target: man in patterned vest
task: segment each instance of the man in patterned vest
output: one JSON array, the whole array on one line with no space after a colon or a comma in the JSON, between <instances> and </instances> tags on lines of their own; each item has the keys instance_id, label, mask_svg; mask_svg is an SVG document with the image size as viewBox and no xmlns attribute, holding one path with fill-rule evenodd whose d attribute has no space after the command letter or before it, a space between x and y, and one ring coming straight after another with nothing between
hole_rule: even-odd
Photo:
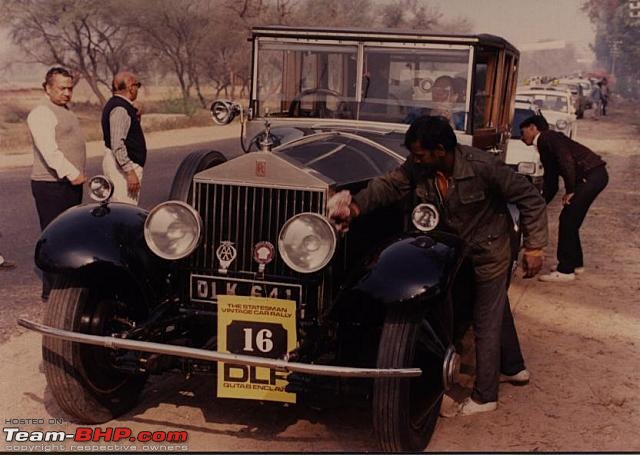
<instances>
[{"instance_id":1,"label":"man in patterned vest","mask_svg":"<svg viewBox=\"0 0 640 455\"><path fill-rule=\"evenodd\" d=\"M113 97L105 104L102 114L102 123L103 137L106 148L103 163L103 173L114 183L114 193L111 200L115 202L123 202L137 205L138 201L144 165L146 160L146 144L140 121L141 110L133 103L137 98L141 84L133 73L127 72L120 72L115 75L112 84Z\"/></svg>"},{"instance_id":2,"label":"man in patterned vest","mask_svg":"<svg viewBox=\"0 0 640 455\"><path fill-rule=\"evenodd\" d=\"M35 107L28 115L27 122L32 139L34 156L34 161L31 177L31 185L42 230L61 213L72 206L80 204L82 200L83 190L82 184L86 181L85 172L86 153L85 136L78 119L68 106L72 96L74 84L72 75L64 68L54 67L47 72L43 87L48 98ZM43 272L43 281L42 300L47 301L53 282L53 275Z\"/></svg>"}]
</instances>

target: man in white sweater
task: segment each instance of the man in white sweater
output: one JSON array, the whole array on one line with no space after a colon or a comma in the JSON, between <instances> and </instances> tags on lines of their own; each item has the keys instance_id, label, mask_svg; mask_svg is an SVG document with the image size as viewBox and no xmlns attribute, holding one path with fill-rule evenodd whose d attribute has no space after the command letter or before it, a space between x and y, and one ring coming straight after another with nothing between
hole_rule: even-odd
<instances>
[{"instance_id":1,"label":"man in white sweater","mask_svg":"<svg viewBox=\"0 0 640 455\"><path fill-rule=\"evenodd\" d=\"M82 185L86 181L85 170L86 155L85 136L77 117L68 107L73 91L73 77L65 68L54 67L47 72L43 87L47 97L28 114L27 123L33 142L34 161L31 177L31 185L42 230L62 212L82 201L83 189ZM43 282L42 299L47 301L53 282L53 275L43 272Z\"/></svg>"}]
</instances>

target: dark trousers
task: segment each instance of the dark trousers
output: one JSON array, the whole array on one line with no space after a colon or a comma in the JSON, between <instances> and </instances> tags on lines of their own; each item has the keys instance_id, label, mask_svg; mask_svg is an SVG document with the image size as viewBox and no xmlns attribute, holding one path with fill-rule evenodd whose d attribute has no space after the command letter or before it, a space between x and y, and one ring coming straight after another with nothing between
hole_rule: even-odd
<instances>
[{"instance_id":1,"label":"dark trousers","mask_svg":"<svg viewBox=\"0 0 640 455\"><path fill-rule=\"evenodd\" d=\"M560 213L557 255L558 263L557 270L562 273L573 273L576 267L583 267L583 255L579 233L580 228L589 208L598 195L606 186L608 182L608 174L604 165L590 171L587 175L576 187L575 192L570 204L565 206Z\"/></svg>"},{"instance_id":2,"label":"dark trousers","mask_svg":"<svg viewBox=\"0 0 640 455\"><path fill-rule=\"evenodd\" d=\"M512 375L525 368L515 326L508 299L507 291L510 271L489 281L476 283L476 299L474 305L474 328L476 348L476 378L472 398L477 402L481 403L497 401L498 397L499 376L501 372Z\"/></svg>"},{"instance_id":3,"label":"dark trousers","mask_svg":"<svg viewBox=\"0 0 640 455\"><path fill-rule=\"evenodd\" d=\"M35 202L40 224L41 230L43 230L60 214L69 208L82 202L83 189L82 185L75 186L66 181L55 182L33 181L32 179L31 184L32 192ZM55 275L43 271L43 284L42 295L46 299L49 295Z\"/></svg>"}]
</instances>

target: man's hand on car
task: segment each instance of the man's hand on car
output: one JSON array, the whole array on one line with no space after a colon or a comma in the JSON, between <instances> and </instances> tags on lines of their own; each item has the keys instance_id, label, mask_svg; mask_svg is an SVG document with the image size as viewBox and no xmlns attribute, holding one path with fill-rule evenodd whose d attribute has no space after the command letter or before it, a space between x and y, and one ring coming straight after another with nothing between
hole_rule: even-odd
<instances>
[{"instance_id":1,"label":"man's hand on car","mask_svg":"<svg viewBox=\"0 0 640 455\"><path fill-rule=\"evenodd\" d=\"M349 228L349 225L353 217L353 213L352 206L354 205L351 194L348 190L343 190L333 195L327 203L328 215L329 220L333 223L337 231L343 233L347 232Z\"/></svg>"}]
</instances>

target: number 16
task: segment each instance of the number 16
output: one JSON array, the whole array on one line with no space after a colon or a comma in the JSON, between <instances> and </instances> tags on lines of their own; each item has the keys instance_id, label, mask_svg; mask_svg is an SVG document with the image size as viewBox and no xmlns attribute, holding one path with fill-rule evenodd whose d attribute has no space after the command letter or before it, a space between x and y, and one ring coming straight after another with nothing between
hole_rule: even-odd
<instances>
[{"instance_id":1,"label":"number 16","mask_svg":"<svg viewBox=\"0 0 640 455\"><path fill-rule=\"evenodd\" d=\"M273 349L272 332L267 329L258 330L255 336L255 347L260 351L264 353L269 352ZM244 346L243 351L254 352L254 337L252 328L244 328Z\"/></svg>"}]
</instances>

